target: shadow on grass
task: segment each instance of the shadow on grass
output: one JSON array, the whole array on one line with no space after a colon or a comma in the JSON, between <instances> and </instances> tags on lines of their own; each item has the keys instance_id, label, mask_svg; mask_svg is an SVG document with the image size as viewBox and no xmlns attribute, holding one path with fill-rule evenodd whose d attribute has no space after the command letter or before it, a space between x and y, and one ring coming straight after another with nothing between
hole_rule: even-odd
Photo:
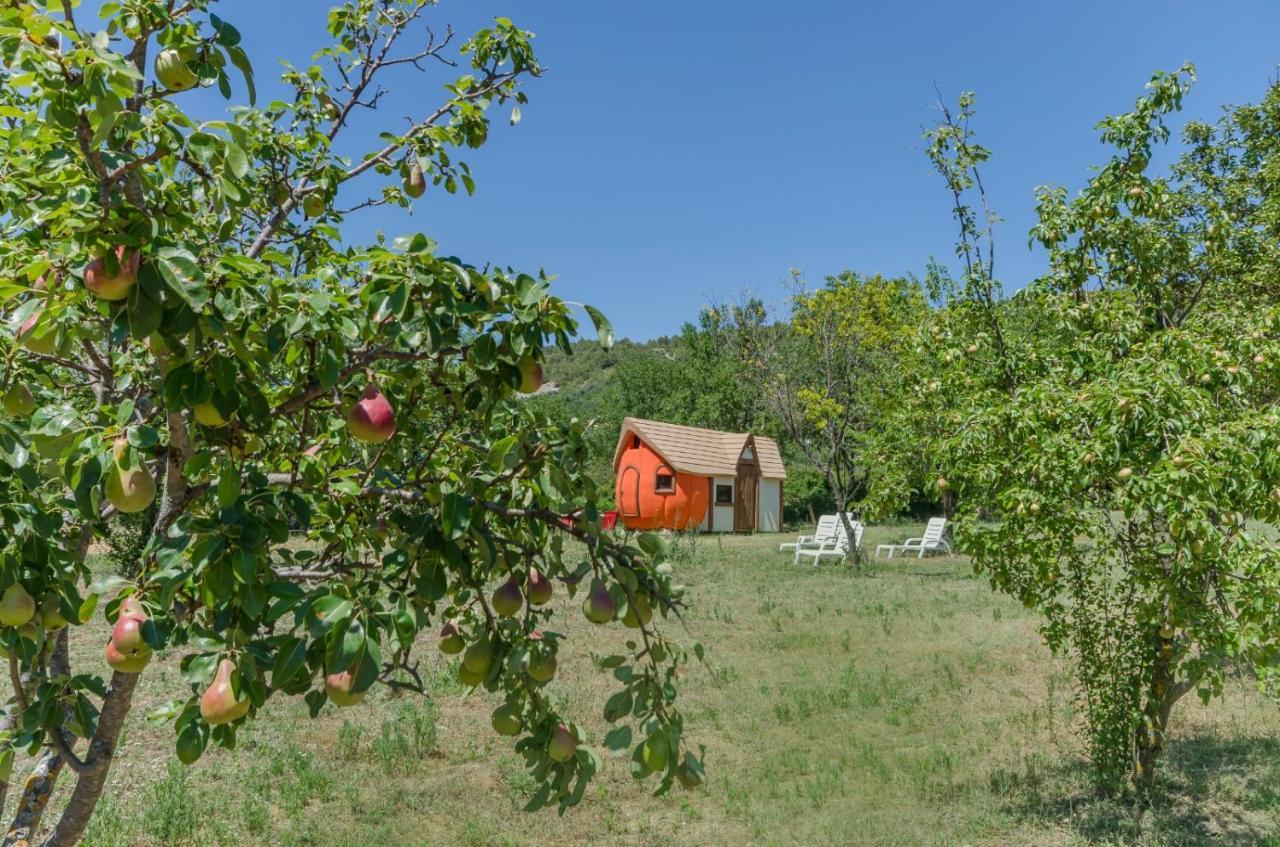
<instances>
[{"instance_id":1,"label":"shadow on grass","mask_svg":"<svg viewBox=\"0 0 1280 847\"><path fill-rule=\"evenodd\" d=\"M1042 766L1015 774L999 771L991 775L990 791L1007 799L1007 810L1018 820L1041 827L1066 828L1088 844L1109 845L1123 844L1162 845L1176 847L1280 847L1280 740L1260 736L1229 739L1208 735L1180 739L1168 747L1154 794L1146 798L1102 796L1093 788L1091 767L1081 760L1048 767Z\"/></svg>"}]
</instances>

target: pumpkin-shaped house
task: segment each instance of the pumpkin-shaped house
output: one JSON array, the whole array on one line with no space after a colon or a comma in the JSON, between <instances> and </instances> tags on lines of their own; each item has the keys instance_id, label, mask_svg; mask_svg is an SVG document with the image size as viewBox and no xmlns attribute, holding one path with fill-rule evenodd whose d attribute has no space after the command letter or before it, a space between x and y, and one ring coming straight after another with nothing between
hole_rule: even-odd
<instances>
[{"instance_id":1,"label":"pumpkin-shaped house","mask_svg":"<svg viewBox=\"0 0 1280 847\"><path fill-rule=\"evenodd\" d=\"M614 460L616 505L623 523L629 529L701 530L711 532L781 531L784 468L776 442L771 439L746 433L731 433L634 418L624 419Z\"/></svg>"}]
</instances>

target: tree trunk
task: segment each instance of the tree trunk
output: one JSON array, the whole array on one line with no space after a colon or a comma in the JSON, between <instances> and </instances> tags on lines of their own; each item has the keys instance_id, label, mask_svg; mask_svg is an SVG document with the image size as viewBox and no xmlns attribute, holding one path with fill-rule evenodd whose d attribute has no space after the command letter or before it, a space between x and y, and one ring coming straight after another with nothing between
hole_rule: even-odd
<instances>
[{"instance_id":1,"label":"tree trunk","mask_svg":"<svg viewBox=\"0 0 1280 847\"><path fill-rule=\"evenodd\" d=\"M1175 704L1196 686L1196 681L1191 679L1180 681L1174 679L1172 672L1173 638L1157 637L1157 656L1141 724L1136 728L1134 746L1134 782L1141 790L1146 791L1152 787L1156 770L1163 751L1171 713Z\"/></svg>"},{"instance_id":2,"label":"tree trunk","mask_svg":"<svg viewBox=\"0 0 1280 847\"><path fill-rule=\"evenodd\" d=\"M43 843L41 847L72 847L79 842L104 789L117 741L131 707L131 700L139 675L116 671L113 675L103 706L97 729L90 743L86 760L88 768L80 775L68 804L54 830Z\"/></svg>"}]
</instances>

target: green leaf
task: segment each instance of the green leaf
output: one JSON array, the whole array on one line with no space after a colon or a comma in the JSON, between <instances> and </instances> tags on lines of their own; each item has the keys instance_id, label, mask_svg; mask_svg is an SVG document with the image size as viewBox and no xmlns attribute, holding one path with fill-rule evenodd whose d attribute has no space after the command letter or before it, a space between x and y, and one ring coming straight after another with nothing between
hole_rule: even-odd
<instances>
[{"instance_id":1,"label":"green leaf","mask_svg":"<svg viewBox=\"0 0 1280 847\"><path fill-rule=\"evenodd\" d=\"M600 345L603 349L608 350L612 348L614 341L612 325L604 315L595 307L588 305L583 305L585 310L591 318L595 327Z\"/></svg>"},{"instance_id":2,"label":"green leaf","mask_svg":"<svg viewBox=\"0 0 1280 847\"><path fill-rule=\"evenodd\" d=\"M204 277L194 256L187 251L177 248L163 248L154 255L161 275L169 289L179 296L195 311L199 312L208 300L209 296Z\"/></svg>"},{"instance_id":3,"label":"green leaf","mask_svg":"<svg viewBox=\"0 0 1280 847\"><path fill-rule=\"evenodd\" d=\"M307 645L303 640L296 638L290 638L285 645L278 649L272 671L272 686L278 688L282 687L291 681L301 670L305 664Z\"/></svg>"}]
</instances>

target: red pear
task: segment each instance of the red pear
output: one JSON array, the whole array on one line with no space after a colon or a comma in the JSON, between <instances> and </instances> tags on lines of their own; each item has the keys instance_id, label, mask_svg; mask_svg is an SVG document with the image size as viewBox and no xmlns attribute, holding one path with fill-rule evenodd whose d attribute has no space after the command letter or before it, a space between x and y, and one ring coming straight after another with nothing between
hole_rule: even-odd
<instances>
[{"instance_id":1,"label":"red pear","mask_svg":"<svg viewBox=\"0 0 1280 847\"><path fill-rule=\"evenodd\" d=\"M364 699L365 692L352 693L352 689L355 679L352 668L340 673L331 674L326 677L325 684L326 692L330 700L339 707L346 707L356 705Z\"/></svg>"},{"instance_id":2,"label":"red pear","mask_svg":"<svg viewBox=\"0 0 1280 847\"><path fill-rule=\"evenodd\" d=\"M538 570L531 568L526 579L525 594L530 604L536 606L543 606L552 599L553 587L550 581Z\"/></svg>"},{"instance_id":3,"label":"red pear","mask_svg":"<svg viewBox=\"0 0 1280 847\"><path fill-rule=\"evenodd\" d=\"M554 731L548 744L547 753L554 760L558 762L566 762L576 754L577 743L571 731L565 724L560 723Z\"/></svg>"},{"instance_id":4,"label":"red pear","mask_svg":"<svg viewBox=\"0 0 1280 847\"><path fill-rule=\"evenodd\" d=\"M126 252L126 247L121 245L114 248L118 267L115 276L110 276L105 259L101 258L89 262L84 269L83 276L86 288L100 298L109 301L116 301L125 299L137 280L137 275L140 267L141 255L138 251Z\"/></svg>"},{"instance_id":5,"label":"red pear","mask_svg":"<svg viewBox=\"0 0 1280 847\"><path fill-rule=\"evenodd\" d=\"M109 666L114 670L126 673L141 673L151 659L153 653L149 650L136 656L126 656L117 649L113 643L109 641L106 646L106 659Z\"/></svg>"},{"instance_id":6,"label":"red pear","mask_svg":"<svg viewBox=\"0 0 1280 847\"><path fill-rule=\"evenodd\" d=\"M18 330L17 335L22 346L31 352L43 355L51 355L57 350L57 341L56 328L52 326L37 329L41 312L37 310L21 324Z\"/></svg>"},{"instance_id":7,"label":"red pear","mask_svg":"<svg viewBox=\"0 0 1280 847\"><path fill-rule=\"evenodd\" d=\"M221 659L214 680L200 698L200 714L209 725L216 726L231 723L241 718L248 713L251 703L243 690L237 699L231 677L236 665L231 659Z\"/></svg>"},{"instance_id":8,"label":"red pear","mask_svg":"<svg viewBox=\"0 0 1280 847\"><path fill-rule=\"evenodd\" d=\"M513 575L494 591L491 598L491 602L495 612L504 617L512 617L518 614L523 607L524 600L519 583Z\"/></svg>"},{"instance_id":9,"label":"red pear","mask_svg":"<svg viewBox=\"0 0 1280 847\"><path fill-rule=\"evenodd\" d=\"M348 416L348 429L355 438L370 443L383 443L393 436L396 428L393 408L376 386L370 384L362 394L360 399L353 405Z\"/></svg>"}]
</instances>

